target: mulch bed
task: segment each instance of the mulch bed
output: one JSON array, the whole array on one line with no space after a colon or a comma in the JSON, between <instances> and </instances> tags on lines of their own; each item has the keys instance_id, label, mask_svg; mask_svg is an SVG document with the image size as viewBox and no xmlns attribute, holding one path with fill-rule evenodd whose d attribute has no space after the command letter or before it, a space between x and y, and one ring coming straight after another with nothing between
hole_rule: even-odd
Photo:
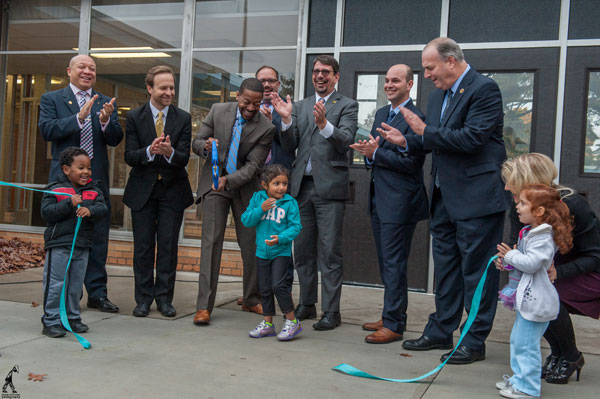
<instances>
[{"instance_id":1,"label":"mulch bed","mask_svg":"<svg viewBox=\"0 0 600 399\"><path fill-rule=\"evenodd\" d=\"M45 253L42 245L21 240L17 238L9 239L0 238L0 275L17 272L26 269L38 267L42 267L44 264Z\"/></svg>"}]
</instances>

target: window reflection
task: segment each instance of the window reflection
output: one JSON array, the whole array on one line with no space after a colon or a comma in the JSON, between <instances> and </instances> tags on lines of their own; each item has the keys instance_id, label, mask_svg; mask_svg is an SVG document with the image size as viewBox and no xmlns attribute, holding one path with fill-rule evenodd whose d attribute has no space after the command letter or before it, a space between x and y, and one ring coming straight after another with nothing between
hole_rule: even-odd
<instances>
[{"instance_id":1,"label":"window reflection","mask_svg":"<svg viewBox=\"0 0 600 399\"><path fill-rule=\"evenodd\" d=\"M584 173L600 173L600 72L590 72L589 77L588 99L587 110L587 122L585 140Z\"/></svg>"},{"instance_id":2,"label":"window reflection","mask_svg":"<svg viewBox=\"0 0 600 399\"><path fill-rule=\"evenodd\" d=\"M202 48L235 47L297 45L299 0L280 1L264 0L233 0L231 1L197 1L196 6L196 17L194 43L194 47Z\"/></svg>"},{"instance_id":3,"label":"window reflection","mask_svg":"<svg viewBox=\"0 0 600 399\"><path fill-rule=\"evenodd\" d=\"M484 75L489 77L497 82L502 93L504 113L504 139L508 158L512 158L529 152L531 139L531 127L533 104L533 96L534 76L534 72L517 72L515 73L484 73Z\"/></svg>"},{"instance_id":4,"label":"window reflection","mask_svg":"<svg viewBox=\"0 0 600 399\"><path fill-rule=\"evenodd\" d=\"M384 90L385 74L359 74L357 77L357 94L356 99L359 105L358 118L358 128L355 141L368 139L371 130L374 122L375 115L378 109L389 104ZM410 93L411 100L416 104L418 85L418 74L414 74L413 79L414 83ZM358 152L353 150L353 164L364 164L364 156Z\"/></svg>"},{"instance_id":5,"label":"window reflection","mask_svg":"<svg viewBox=\"0 0 600 399\"><path fill-rule=\"evenodd\" d=\"M92 5L91 36L91 48L107 48L144 47L148 49L181 47L182 37L183 15L184 4L182 0L130 0L126 1L110 0L93 0Z\"/></svg>"},{"instance_id":6,"label":"window reflection","mask_svg":"<svg viewBox=\"0 0 600 399\"><path fill-rule=\"evenodd\" d=\"M14 1L8 6L9 15L8 32L8 50L16 51L37 50L65 50L77 47L79 34L80 0L19 0L18 2Z\"/></svg>"}]
</instances>

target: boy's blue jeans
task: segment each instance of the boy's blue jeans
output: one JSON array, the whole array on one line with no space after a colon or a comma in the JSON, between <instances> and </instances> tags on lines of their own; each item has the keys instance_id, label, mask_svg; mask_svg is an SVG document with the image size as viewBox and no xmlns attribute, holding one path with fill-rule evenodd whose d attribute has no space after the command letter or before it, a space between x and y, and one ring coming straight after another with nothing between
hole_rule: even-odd
<instances>
[{"instance_id":1,"label":"boy's blue jeans","mask_svg":"<svg viewBox=\"0 0 600 399\"><path fill-rule=\"evenodd\" d=\"M47 326L61 325L59 310L60 306L60 299L67 263L71 249L66 247L59 247L47 250L44 268L43 282L44 302L44 314L42 318L43 324ZM83 290L83 284L86 272L89 254L89 248L75 248L74 250L68 276L65 302L68 319L71 321L80 320L80 301Z\"/></svg>"},{"instance_id":2,"label":"boy's blue jeans","mask_svg":"<svg viewBox=\"0 0 600 399\"><path fill-rule=\"evenodd\" d=\"M535 322L524 319L517 310L515 321L511 332L510 343L510 362L511 368L514 374L510 379L511 384L518 390L529 395L536 396L540 396L541 392L541 368L542 364L540 342L549 322Z\"/></svg>"}]
</instances>

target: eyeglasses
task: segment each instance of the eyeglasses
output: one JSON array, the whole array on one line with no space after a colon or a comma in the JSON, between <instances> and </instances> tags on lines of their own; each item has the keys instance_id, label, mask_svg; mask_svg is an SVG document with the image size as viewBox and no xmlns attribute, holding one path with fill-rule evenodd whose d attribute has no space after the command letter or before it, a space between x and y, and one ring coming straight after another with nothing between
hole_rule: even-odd
<instances>
[{"instance_id":1,"label":"eyeglasses","mask_svg":"<svg viewBox=\"0 0 600 399\"><path fill-rule=\"evenodd\" d=\"M259 81L264 85L265 83L274 84L276 82L278 82L278 79L260 79Z\"/></svg>"},{"instance_id":2,"label":"eyeglasses","mask_svg":"<svg viewBox=\"0 0 600 399\"><path fill-rule=\"evenodd\" d=\"M321 74L325 77L330 76L328 75L333 74L335 73L331 70L321 70L315 69L312 71L312 75L316 77L317 76L320 74Z\"/></svg>"}]
</instances>

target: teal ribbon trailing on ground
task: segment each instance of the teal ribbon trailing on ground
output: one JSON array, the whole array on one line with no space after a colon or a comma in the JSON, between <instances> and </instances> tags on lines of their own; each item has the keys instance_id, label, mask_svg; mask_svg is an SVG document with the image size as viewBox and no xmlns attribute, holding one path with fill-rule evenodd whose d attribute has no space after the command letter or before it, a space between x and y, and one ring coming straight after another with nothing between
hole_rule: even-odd
<instances>
[{"instance_id":1,"label":"teal ribbon trailing on ground","mask_svg":"<svg viewBox=\"0 0 600 399\"><path fill-rule=\"evenodd\" d=\"M445 365L460 345L463 339L468 332L476 317L479 309L483 290L487 276L489 267L498 256L492 256L489 260L474 293L469 314L459 339L455 347L446 360L432 370L418 377L409 379L396 379L380 377L362 371L348 364L344 363L334 367L332 369L352 376L386 381L404 383L413 383L424 379L440 371Z\"/></svg>"},{"instance_id":2,"label":"teal ribbon trailing on ground","mask_svg":"<svg viewBox=\"0 0 600 399\"><path fill-rule=\"evenodd\" d=\"M85 349L89 349L91 346L90 342L78 334L73 332L70 326L68 319L65 300L66 296L66 289L68 281L68 273L71 263L77 237L81 224L82 218L78 216L75 230L70 254L66 268L60 299L59 312L62 325L67 331L71 332ZM11 183L0 181L0 186L4 186L16 188L55 195L62 195L71 197L72 194L62 192L58 193L48 190L42 190L21 186Z\"/></svg>"}]
</instances>

